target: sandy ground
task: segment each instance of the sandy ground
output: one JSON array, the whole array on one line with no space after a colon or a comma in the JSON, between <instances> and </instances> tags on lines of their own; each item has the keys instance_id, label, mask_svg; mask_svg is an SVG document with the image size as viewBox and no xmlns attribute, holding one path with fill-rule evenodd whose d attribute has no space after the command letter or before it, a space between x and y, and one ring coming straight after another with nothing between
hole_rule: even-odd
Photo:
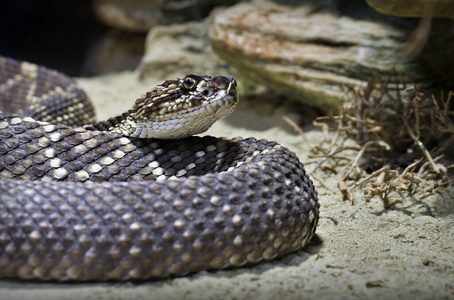
<instances>
[{"instance_id":1,"label":"sandy ground","mask_svg":"<svg viewBox=\"0 0 454 300\"><path fill-rule=\"evenodd\" d=\"M0 299L215 299L424 299L454 299L454 188L449 188L441 194L430 196L419 202L418 195L411 197L396 196L394 209L385 210L383 203L378 197L366 203L360 189L355 195L355 205L343 201L337 186L335 176L316 171L316 175L327 188L315 180L321 204L321 217L316 235L305 249L282 259L248 268L213 272L202 272L188 277L142 283L94 283L70 284L11 281L0 281ZM308 158L309 153L307 144L281 118L285 114L295 119L310 118L310 114L297 114L293 106L285 104L280 106L258 99L254 101L242 101L234 113L214 126L207 134L219 136L253 136L277 141L295 151L310 172L314 170L316 160ZM131 106L135 98L157 82L137 82L137 73L123 73L115 75L79 80L97 106L98 118L102 119L120 112ZM306 133L306 137L313 143L324 137L319 131L313 130Z\"/></svg>"}]
</instances>

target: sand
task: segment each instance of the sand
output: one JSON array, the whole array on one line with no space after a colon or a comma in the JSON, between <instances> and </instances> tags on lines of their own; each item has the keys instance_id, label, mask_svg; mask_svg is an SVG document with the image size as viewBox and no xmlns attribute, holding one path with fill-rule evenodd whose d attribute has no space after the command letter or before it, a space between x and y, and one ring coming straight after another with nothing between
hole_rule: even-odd
<instances>
[{"instance_id":1,"label":"sand","mask_svg":"<svg viewBox=\"0 0 454 300\"><path fill-rule=\"evenodd\" d=\"M316 234L311 243L301 251L274 261L247 268L213 272L201 272L187 277L139 283L47 283L0 280L0 299L202 299L425 299L454 299L454 188L450 187L440 194L432 195L420 200L418 194L411 197L395 195L393 209L385 209L382 201L377 197L366 203L361 190L355 191L355 204L343 200L338 188L335 175L315 171L316 176L326 187L315 181L321 204L321 217ZM232 137L236 136L264 138L278 141L298 154L310 173L314 170L317 160L308 158L310 146L282 120L283 114L310 124L311 113L300 114L295 112L294 103L279 105L272 101L258 98L254 100L242 101L232 115L214 125L207 134ZM84 87L96 105L99 120L126 110L141 93L158 82L138 82L137 73L128 72L89 79L79 79L79 83ZM313 143L323 138L323 133L305 126L307 139Z\"/></svg>"}]
</instances>

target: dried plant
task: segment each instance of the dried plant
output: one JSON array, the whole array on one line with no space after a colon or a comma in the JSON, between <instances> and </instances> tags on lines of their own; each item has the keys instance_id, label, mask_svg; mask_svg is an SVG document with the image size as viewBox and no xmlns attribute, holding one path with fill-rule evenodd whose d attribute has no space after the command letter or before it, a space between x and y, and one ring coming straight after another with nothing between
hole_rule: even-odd
<instances>
[{"instance_id":1,"label":"dried plant","mask_svg":"<svg viewBox=\"0 0 454 300\"><path fill-rule=\"evenodd\" d=\"M348 86L344 88L346 100L340 107L337 115L331 115L317 118L313 125L320 127L325 132L325 141L312 147L313 157L321 158L316 168L325 168L337 174L338 185L344 197L353 201L352 190L369 182L364 192L367 201L374 196L382 197L386 207L390 205L388 197L391 192L404 192L413 194L419 186L424 186L428 194L437 192L442 187L453 182L449 175L449 171L453 166L449 164L454 155L454 124L451 119L454 113L450 108L453 92L449 92L446 98L441 94L440 100L435 97L426 97L415 85L395 84L404 81L395 74L384 79L378 74L363 88ZM345 151L353 151L355 157L352 161L344 156ZM353 139L357 144L346 143Z\"/></svg>"}]
</instances>

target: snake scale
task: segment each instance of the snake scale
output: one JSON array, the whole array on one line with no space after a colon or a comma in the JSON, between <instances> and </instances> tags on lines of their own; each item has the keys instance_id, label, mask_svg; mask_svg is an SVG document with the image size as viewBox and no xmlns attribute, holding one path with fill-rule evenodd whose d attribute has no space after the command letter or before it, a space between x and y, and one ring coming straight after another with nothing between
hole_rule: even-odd
<instances>
[{"instance_id":1,"label":"snake scale","mask_svg":"<svg viewBox=\"0 0 454 300\"><path fill-rule=\"evenodd\" d=\"M215 270L254 264L273 259L298 250L305 246L315 231L319 216L319 205L317 193L302 164L293 152L278 143L253 138L235 139L190 136L205 131L214 122L230 113L239 99L233 77L189 75L181 79L166 81L140 97L129 112L96 124L93 107L84 93L71 78L41 66L0 56L0 278L15 278L37 280L74 281L142 280L181 276L203 270Z\"/></svg>"}]
</instances>

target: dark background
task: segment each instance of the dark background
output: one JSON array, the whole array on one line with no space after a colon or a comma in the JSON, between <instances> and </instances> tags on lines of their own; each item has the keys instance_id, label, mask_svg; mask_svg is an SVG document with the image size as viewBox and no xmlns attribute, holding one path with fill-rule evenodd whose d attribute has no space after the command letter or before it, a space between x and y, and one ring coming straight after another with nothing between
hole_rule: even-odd
<instances>
[{"instance_id":1,"label":"dark background","mask_svg":"<svg viewBox=\"0 0 454 300\"><path fill-rule=\"evenodd\" d=\"M6 56L39 64L58 70L72 76L82 76L84 72L84 61L92 44L109 29L103 25L95 18L90 0L66 0L62 1L32 0L12 0L10 1L0 1L0 55Z\"/></svg>"}]
</instances>

